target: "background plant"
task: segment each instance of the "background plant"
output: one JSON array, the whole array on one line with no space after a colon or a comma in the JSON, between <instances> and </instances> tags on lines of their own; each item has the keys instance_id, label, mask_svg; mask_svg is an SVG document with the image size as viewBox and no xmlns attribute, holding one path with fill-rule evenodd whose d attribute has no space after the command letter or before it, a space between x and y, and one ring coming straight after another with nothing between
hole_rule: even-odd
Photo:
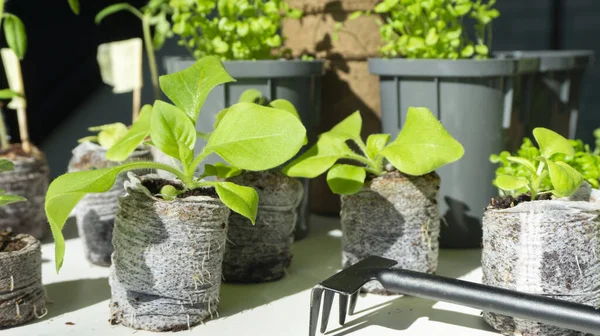
<instances>
[{"instance_id":1,"label":"background plant","mask_svg":"<svg viewBox=\"0 0 600 336\"><path fill-rule=\"evenodd\" d=\"M182 192L200 187L214 187L219 197L225 205L254 222L257 213L258 195L254 189L223 181L205 181L194 176L197 168L208 155L216 153L232 166L241 169L258 171L273 168L285 162L296 154L301 147L306 131L299 120L289 112L250 103L241 103L231 106L212 133L206 136L207 144L198 155L194 154L197 136L196 123L199 112L211 89L223 83L234 81L227 73L217 57L204 57L187 70L160 77L160 84L163 91L175 105L158 100L152 106L147 105L143 107L139 117L124 137L107 152L107 158L116 161L124 161L149 135L153 146L182 163L182 169L160 163L139 161L126 163L112 168L73 172L60 176L51 183L46 196L45 209L55 239L57 271L61 266L64 254L64 239L61 231L72 209L87 193L100 193L110 190L120 172L141 169L160 169L175 175L185 187L183 191L171 186L166 186L159 192L167 201L175 198Z\"/></svg>"},{"instance_id":2,"label":"background plant","mask_svg":"<svg viewBox=\"0 0 600 336\"><path fill-rule=\"evenodd\" d=\"M328 132L321 134L316 144L307 151L284 168L284 173L290 176L299 177L313 178L327 171L327 182L333 192L339 194L352 194L361 190L368 173L378 176L385 173L384 160L389 161L396 169L405 174L417 176L427 174L444 165L455 161L462 157L464 150L463 146L451 136L427 108L420 108L410 107L408 112L404 126L394 141L390 142L390 134L373 134L368 137L365 144L360 135L362 120L359 111L354 113L335 126ZM348 146L348 142L357 146L360 151L356 152ZM352 161L356 164L336 163L340 160Z\"/></svg>"},{"instance_id":3,"label":"background plant","mask_svg":"<svg viewBox=\"0 0 600 336\"><path fill-rule=\"evenodd\" d=\"M576 152L571 142L555 132L544 128L534 128L533 135L540 148L535 148L529 139L525 141L519 152L519 156L513 156L503 152L498 156L491 156L492 162L502 163L503 167L496 172L496 178L493 183L501 189L506 191L522 193L528 191L531 195L531 199L535 200L538 194L542 192L549 192L559 197L565 197L574 193L579 187L583 181L583 175L565 161L566 158L574 158Z\"/></svg>"},{"instance_id":4,"label":"background plant","mask_svg":"<svg viewBox=\"0 0 600 336\"><path fill-rule=\"evenodd\" d=\"M494 8L495 0L484 1L480 0L385 0L376 5L373 12L382 16L384 21L380 21L380 32L383 44L379 51L386 57L425 58L446 59L470 58L483 59L488 57L492 39L492 21L501 14ZM365 14L370 15L372 11L364 12L359 11L352 14L348 19L353 20ZM471 22L473 26L473 39L469 34Z\"/></svg>"},{"instance_id":5,"label":"background plant","mask_svg":"<svg viewBox=\"0 0 600 336\"><path fill-rule=\"evenodd\" d=\"M191 55L198 59L207 55L217 55L223 60L257 60L279 58L285 53L282 49L283 39L279 32L283 17L299 18L303 13L299 10L290 8L287 2L283 0L205 0L189 1L167 0L150 1L147 8L155 13L171 13L171 33L179 37L179 44L187 48Z\"/></svg>"},{"instance_id":6,"label":"background plant","mask_svg":"<svg viewBox=\"0 0 600 336\"><path fill-rule=\"evenodd\" d=\"M122 123L118 122L116 123L108 124L97 126L90 127L87 129L91 132L98 132L98 135L89 136L79 139L77 143L90 142L94 142L98 144L102 147L108 150L117 143L127 134L128 130L127 126Z\"/></svg>"},{"instance_id":7,"label":"background plant","mask_svg":"<svg viewBox=\"0 0 600 336\"><path fill-rule=\"evenodd\" d=\"M588 182L593 188L598 188L600 177L600 147L598 146L600 141L600 128L594 132L596 139L596 148L592 151L589 145L585 144L580 140L568 140L573 147L575 152L574 156L569 156L559 153L555 154L555 159L563 161L576 170L582 175L584 180ZM490 162L500 164L496 171L496 175L507 175L517 177L527 177L530 173L525 167L508 159L509 156L523 158L531 162L535 162L536 158L540 156L540 150L534 146L532 142L529 138L525 137L519 150L513 155L506 150L498 154L491 155ZM549 190L553 187L549 176L547 176L540 182L540 189L545 190ZM502 194L507 194L524 193L528 191L526 187L516 190L506 191L500 190Z\"/></svg>"},{"instance_id":8,"label":"background plant","mask_svg":"<svg viewBox=\"0 0 600 336\"><path fill-rule=\"evenodd\" d=\"M9 204L19 202L26 201L26 198L19 196L15 195L5 194L5 190L0 189L0 206L8 205ZM10 161L5 159L0 159L0 173L14 170L14 166L13 162Z\"/></svg>"}]
</instances>

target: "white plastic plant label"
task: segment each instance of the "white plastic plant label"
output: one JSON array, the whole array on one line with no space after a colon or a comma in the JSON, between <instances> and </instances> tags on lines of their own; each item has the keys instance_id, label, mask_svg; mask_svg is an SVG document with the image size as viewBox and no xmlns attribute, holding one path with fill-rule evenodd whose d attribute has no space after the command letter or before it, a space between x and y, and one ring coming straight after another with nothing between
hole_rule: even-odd
<instances>
[{"instance_id":1,"label":"white plastic plant label","mask_svg":"<svg viewBox=\"0 0 600 336\"><path fill-rule=\"evenodd\" d=\"M23 82L21 69L20 62L18 58L12 49L6 48L0 49L0 51L5 71L10 89L15 92L19 93L24 96L24 86ZM15 110L22 109L26 109L26 102L25 98L21 97L14 97L8 105L9 108Z\"/></svg>"},{"instance_id":2,"label":"white plastic plant label","mask_svg":"<svg viewBox=\"0 0 600 336\"><path fill-rule=\"evenodd\" d=\"M98 47L97 60L100 67L103 82L109 85L113 86L113 93L126 93L142 87L142 49L143 45L140 37L127 40L102 44Z\"/></svg>"}]
</instances>

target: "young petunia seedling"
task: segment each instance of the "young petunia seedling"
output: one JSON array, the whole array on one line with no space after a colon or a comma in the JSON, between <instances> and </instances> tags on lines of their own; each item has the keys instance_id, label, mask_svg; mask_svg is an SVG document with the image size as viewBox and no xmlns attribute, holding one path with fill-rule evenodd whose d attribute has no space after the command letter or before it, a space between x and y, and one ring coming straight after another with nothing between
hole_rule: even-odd
<instances>
[{"instance_id":1,"label":"young petunia seedling","mask_svg":"<svg viewBox=\"0 0 600 336\"><path fill-rule=\"evenodd\" d=\"M574 193L579 187L583 181L582 174L565 162L558 159L561 155L572 157L575 155L575 150L569 141L559 134L546 128L534 128L533 135L539 146L539 155L532 159L524 157L512 156L505 156L506 160L520 166L526 173L521 176L498 174L493 183L500 189L510 191L527 189L531 194L531 199L535 200L538 195L542 192L550 192L558 197L567 197ZM541 184L549 176L550 184L549 189ZM496 157L491 157L494 162Z\"/></svg>"},{"instance_id":2,"label":"young petunia seedling","mask_svg":"<svg viewBox=\"0 0 600 336\"><path fill-rule=\"evenodd\" d=\"M444 165L460 159L464 153L464 148L458 141L454 139L428 109L411 107L408 112L405 124L395 140L390 142L390 134L373 134L368 137L365 145L360 136L362 121L359 111L354 113L335 126L328 132L321 134L316 144L307 151L284 168L284 173L290 176L312 178L318 176L327 171L327 182L332 191L337 194L353 194L361 190L363 186L368 173L378 176L385 173L384 160L389 161L396 169L405 174L417 176L427 174ZM360 154L354 151L347 145L349 140L359 148ZM356 161L357 165L336 162L342 159Z\"/></svg>"},{"instance_id":3,"label":"young petunia seedling","mask_svg":"<svg viewBox=\"0 0 600 336\"><path fill-rule=\"evenodd\" d=\"M214 187L221 201L232 210L248 218L254 223L257 214L258 196L253 188L241 186L225 181L205 181L194 175L198 166L212 153L219 155L224 161L237 169L258 171L272 168L282 164L295 155L302 146L306 131L301 122L287 111L248 103L239 103L230 107L212 133L206 135L207 143L197 156L194 152L197 138L196 125L198 114L211 89L223 83L234 81L225 70L220 60L215 57L204 57L186 70L161 77L160 84L163 91L175 105L158 100L151 106L144 106L138 119L124 136L107 151L106 158L115 161L124 161L149 136L151 140L149 144L182 163L180 169L162 163L137 161L109 168L68 173L59 177L51 183L46 197L45 208L55 241L56 264L57 270L61 267L64 254L64 239L61 231L70 212L86 194L107 192L113 185L118 175L125 171L141 169L160 169L175 175L186 189L180 192L171 186L165 186L160 193L165 200L173 199L186 190L202 187Z\"/></svg>"}]
</instances>

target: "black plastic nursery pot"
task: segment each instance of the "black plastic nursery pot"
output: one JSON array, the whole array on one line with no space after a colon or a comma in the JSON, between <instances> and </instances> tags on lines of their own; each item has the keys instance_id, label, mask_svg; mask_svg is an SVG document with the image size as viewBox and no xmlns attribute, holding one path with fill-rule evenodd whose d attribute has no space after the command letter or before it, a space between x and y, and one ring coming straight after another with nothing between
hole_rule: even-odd
<instances>
[{"instance_id":1,"label":"black plastic nursery pot","mask_svg":"<svg viewBox=\"0 0 600 336\"><path fill-rule=\"evenodd\" d=\"M590 305L596 307L600 304L600 261L597 257L600 235L600 203L584 201L552 200L539 200L520 203L512 207L501 209L489 206L483 217L483 242L482 263L484 284ZM529 335L533 336L562 335L582 336L588 334L564 329L536 322L488 312L484 312L483 316L486 322L505 335Z\"/></svg>"},{"instance_id":2,"label":"black plastic nursery pot","mask_svg":"<svg viewBox=\"0 0 600 336\"><path fill-rule=\"evenodd\" d=\"M41 266L42 262L40 242L32 236L24 234L14 234L5 232L0 234L0 328L16 326L27 322L37 317L41 319L47 312L46 307L45 290L42 284L41 275Z\"/></svg>"},{"instance_id":3,"label":"black plastic nursery pot","mask_svg":"<svg viewBox=\"0 0 600 336\"><path fill-rule=\"evenodd\" d=\"M429 273L433 273L437 268L439 247L440 217L437 201L441 178L434 172L423 176L406 176L396 171L373 178L367 182L361 191L352 195L343 195L341 199L342 251L343 268L350 266L371 255L383 257L397 261L397 268ZM388 294L379 283L371 282L362 287L364 291L380 294Z\"/></svg>"},{"instance_id":4,"label":"black plastic nursery pot","mask_svg":"<svg viewBox=\"0 0 600 336\"><path fill-rule=\"evenodd\" d=\"M539 61L535 58L474 60L396 59L369 59L369 72L380 76L380 90L383 132L395 137L401 128L409 107L427 107L437 116L445 127L465 147L465 155L458 162L442 167L437 171L441 179L441 211L444 217L440 241L441 247L454 248L475 248L481 246L481 218L490 198L498 193L491 182L495 175L495 167L489 160L490 154L502 151L505 145L504 130L510 128L510 119L514 103L514 83L517 75L537 71Z\"/></svg>"},{"instance_id":5,"label":"black plastic nursery pot","mask_svg":"<svg viewBox=\"0 0 600 336\"><path fill-rule=\"evenodd\" d=\"M519 79L523 84L523 93L531 103L531 108L522 110L517 119L525 136L531 137L533 128L538 127L545 127L553 130L566 137L575 138L583 88L583 78L586 71L594 62L594 52L589 50L544 50L542 51L511 51L494 53L496 57L519 59L536 57L540 59L539 69L535 72L521 74Z\"/></svg>"},{"instance_id":6,"label":"black plastic nursery pot","mask_svg":"<svg viewBox=\"0 0 600 336\"><path fill-rule=\"evenodd\" d=\"M139 178L130 173L130 180L125 183L126 195L120 198L114 226L113 242L114 248L109 279L112 295L110 305L111 316L109 321L113 324L122 324L131 328L153 331L173 331L186 330L209 317L216 316L222 275L222 264L225 247L230 210L221 202L213 188L200 188L185 192L171 202L155 196L163 186L169 184L182 189L178 181L161 179L156 175L146 175Z\"/></svg>"},{"instance_id":7,"label":"black plastic nursery pot","mask_svg":"<svg viewBox=\"0 0 600 336\"><path fill-rule=\"evenodd\" d=\"M301 182L297 179L289 177L276 170L261 172L247 172L227 180L237 184L252 187L257 191L259 198L257 217L254 225L246 218L234 212L230 213L229 220L228 239L226 247L223 265L223 276L225 282L247 283L256 283L277 280L283 277L292 260L291 246L294 240L294 230L297 216L296 209L303 196L303 187Z\"/></svg>"},{"instance_id":8,"label":"black plastic nursery pot","mask_svg":"<svg viewBox=\"0 0 600 336\"><path fill-rule=\"evenodd\" d=\"M126 193L123 184L127 178L126 174L120 174L112 188L104 193L88 194L76 205L75 212L79 235L82 239L87 259L93 264L103 266L109 266L111 262L111 255L113 251L112 239L115 215L118 204L118 198ZM90 142L83 142L71 151L73 155L69 163L68 172L106 168L116 166L121 162L113 162L106 159L105 155L107 150L97 144ZM136 149L126 161L153 161L152 156L148 147Z\"/></svg>"},{"instance_id":9,"label":"black plastic nursery pot","mask_svg":"<svg viewBox=\"0 0 600 336\"><path fill-rule=\"evenodd\" d=\"M284 99L290 101L296 108L307 131L310 144L316 140L316 130L320 120L321 79L324 69L324 61L320 60L309 61L295 60L260 60L258 61L224 61L223 63L227 71L236 81L218 86L210 92L200 114L197 124L198 130L202 132L211 132L216 119L216 115L223 109L236 103L243 92L249 89L258 89L267 100ZM295 235L296 240L302 239L308 234L309 196L309 180L303 180L304 196L298 208L298 214ZM182 57L166 57L165 63L168 74L186 69L194 63L194 59ZM206 163L214 163L219 161L218 157L212 156L207 159ZM197 151L206 144L198 138Z\"/></svg>"},{"instance_id":10,"label":"black plastic nursery pot","mask_svg":"<svg viewBox=\"0 0 600 336\"><path fill-rule=\"evenodd\" d=\"M33 146L30 154L25 153L22 149L20 144L13 144L7 152L0 154L0 158L7 159L14 163L14 170L0 173L0 188L9 194L25 197L28 201L13 203L0 207L0 232L5 231L29 234L38 239L44 237L49 228L44 209L45 195L49 185L49 168L44 154Z\"/></svg>"}]
</instances>

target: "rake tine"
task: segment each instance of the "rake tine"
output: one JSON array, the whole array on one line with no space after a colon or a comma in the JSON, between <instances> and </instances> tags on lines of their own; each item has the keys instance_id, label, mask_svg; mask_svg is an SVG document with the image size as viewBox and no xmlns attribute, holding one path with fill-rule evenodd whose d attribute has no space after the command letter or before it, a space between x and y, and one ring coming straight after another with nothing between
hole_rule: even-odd
<instances>
[{"instance_id":1,"label":"rake tine","mask_svg":"<svg viewBox=\"0 0 600 336\"><path fill-rule=\"evenodd\" d=\"M340 292L339 301L339 323L340 325L344 325L346 319L346 315L348 310L348 295L342 294Z\"/></svg>"},{"instance_id":2,"label":"rake tine","mask_svg":"<svg viewBox=\"0 0 600 336\"><path fill-rule=\"evenodd\" d=\"M357 291L351 295L350 300L349 315L354 315L357 302L357 301L360 290Z\"/></svg>"},{"instance_id":3,"label":"rake tine","mask_svg":"<svg viewBox=\"0 0 600 336\"><path fill-rule=\"evenodd\" d=\"M323 292L323 288L319 287L316 287L312 289L311 295L310 312L309 332L309 336L315 336L317 329L317 325L321 303L321 299Z\"/></svg>"},{"instance_id":4,"label":"rake tine","mask_svg":"<svg viewBox=\"0 0 600 336\"><path fill-rule=\"evenodd\" d=\"M323 301L323 308L321 324L321 333L325 333L328 323L335 293L333 291L327 290L326 290L324 294L325 294Z\"/></svg>"}]
</instances>

